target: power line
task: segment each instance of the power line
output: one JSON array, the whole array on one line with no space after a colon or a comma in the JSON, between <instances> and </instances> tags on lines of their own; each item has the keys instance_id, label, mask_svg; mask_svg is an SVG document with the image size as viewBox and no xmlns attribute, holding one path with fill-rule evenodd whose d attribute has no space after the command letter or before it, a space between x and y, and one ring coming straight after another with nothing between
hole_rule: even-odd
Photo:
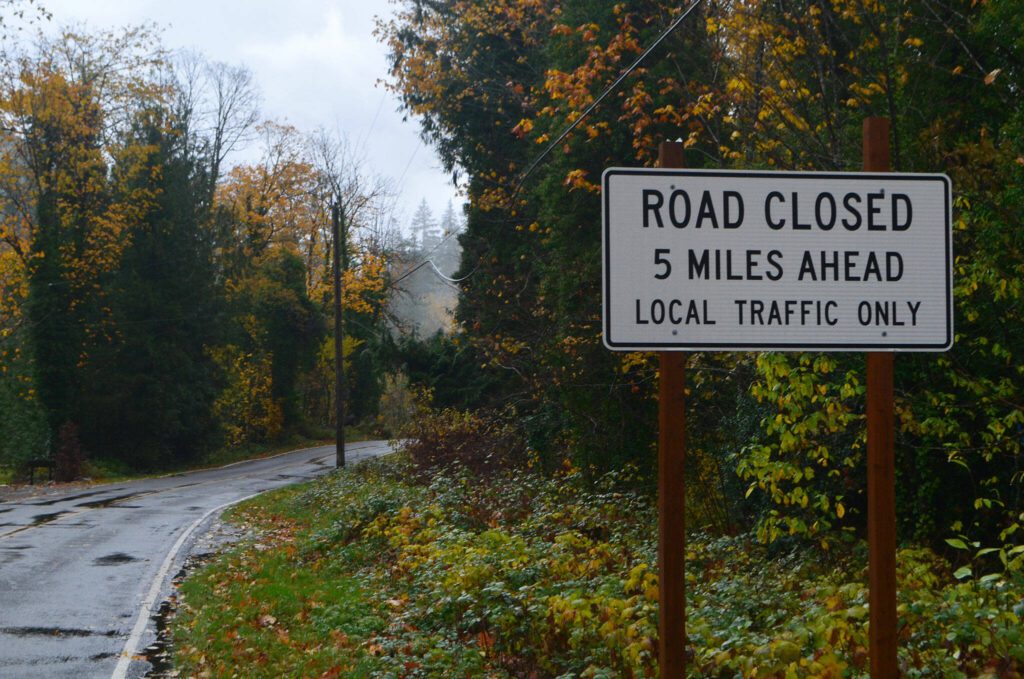
<instances>
[{"instance_id":1,"label":"power line","mask_svg":"<svg viewBox=\"0 0 1024 679\"><path fill-rule=\"evenodd\" d=\"M404 179L414 160L419 150L423 144L423 140L421 137L409 158L398 181L400 185Z\"/></svg>"},{"instance_id":2,"label":"power line","mask_svg":"<svg viewBox=\"0 0 1024 679\"><path fill-rule=\"evenodd\" d=\"M390 289L399 282L409 276L417 270L430 263L442 278L451 282L461 282L470 276L475 270L463 278L457 280L453 279L448 279L438 270L436 265L428 258L451 238L462 233L460 230L452 229L437 243L428 251L422 255L423 259L414 267L402 275L391 283L386 290Z\"/></svg>"},{"instance_id":3,"label":"power line","mask_svg":"<svg viewBox=\"0 0 1024 679\"><path fill-rule=\"evenodd\" d=\"M515 198L530 175L550 153L555 148L593 112L630 74L634 72L647 57L670 35L674 32L703 0L693 0L689 6L642 52L632 64L617 76L583 112L580 116L567 126L530 164L518 180L508 200L506 207L511 208ZM479 267L460 279L450 279L443 275L431 260L426 259L394 281L389 288L428 264L432 266L437 275L447 282L456 283L464 281L474 274Z\"/></svg>"},{"instance_id":4,"label":"power line","mask_svg":"<svg viewBox=\"0 0 1024 679\"><path fill-rule=\"evenodd\" d=\"M585 109L581 115L564 129L555 140L550 143L531 163L520 177L508 201L509 207L527 179L541 162L611 93L664 41L703 0L693 0L688 8L667 27L652 44L648 46L632 64L625 70Z\"/></svg>"},{"instance_id":5,"label":"power line","mask_svg":"<svg viewBox=\"0 0 1024 679\"><path fill-rule=\"evenodd\" d=\"M432 260L426 260L431 266L436 274L438 276L443 280L450 283L459 283L468 279L476 270L460 278L451 278L442 273L440 270Z\"/></svg>"}]
</instances>

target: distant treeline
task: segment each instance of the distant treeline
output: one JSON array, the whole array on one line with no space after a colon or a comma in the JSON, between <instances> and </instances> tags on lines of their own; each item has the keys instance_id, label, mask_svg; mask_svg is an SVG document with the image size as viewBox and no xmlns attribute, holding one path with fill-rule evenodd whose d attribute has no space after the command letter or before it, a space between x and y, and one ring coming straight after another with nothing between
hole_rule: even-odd
<instances>
[{"instance_id":1,"label":"distant treeline","mask_svg":"<svg viewBox=\"0 0 1024 679\"><path fill-rule=\"evenodd\" d=\"M59 477L79 475L83 458L118 460L133 468L169 467L187 462L219 446L271 443L296 433L316 435L331 423L335 396L329 314L332 307L330 209L338 201L345 213L344 303L349 331L345 346L354 420L375 415L386 334L383 314L388 288L385 254L393 245L388 188L357 164L344 140L318 130L308 134L275 122L260 122L258 89L246 69L164 49L150 29L131 28L103 33L66 32L24 43L9 38L0 60L0 398L0 465L23 468L27 460L55 458ZM257 162L230 167L230 154L246 146L260 149Z\"/></svg>"}]
</instances>

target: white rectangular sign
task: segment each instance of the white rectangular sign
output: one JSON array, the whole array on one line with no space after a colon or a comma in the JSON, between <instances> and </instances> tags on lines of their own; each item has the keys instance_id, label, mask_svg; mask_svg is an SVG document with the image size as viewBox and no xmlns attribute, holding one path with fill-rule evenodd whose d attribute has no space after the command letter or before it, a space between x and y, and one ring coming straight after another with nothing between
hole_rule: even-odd
<instances>
[{"instance_id":1,"label":"white rectangular sign","mask_svg":"<svg viewBox=\"0 0 1024 679\"><path fill-rule=\"evenodd\" d=\"M951 182L940 174L830 173L609 168L603 175L603 334L605 346L617 350L897 350L942 351L950 348L953 336L951 210Z\"/></svg>"}]
</instances>

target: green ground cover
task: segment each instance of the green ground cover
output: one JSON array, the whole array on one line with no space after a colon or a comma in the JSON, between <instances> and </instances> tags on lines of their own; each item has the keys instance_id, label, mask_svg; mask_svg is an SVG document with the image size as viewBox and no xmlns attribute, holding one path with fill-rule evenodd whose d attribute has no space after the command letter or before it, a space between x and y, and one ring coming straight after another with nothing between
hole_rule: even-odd
<instances>
[{"instance_id":1,"label":"green ground cover","mask_svg":"<svg viewBox=\"0 0 1024 679\"><path fill-rule=\"evenodd\" d=\"M521 471L482 479L458 473L428 477L417 474L405 459L392 457L251 500L232 511L228 518L251 528L258 537L237 546L185 580L181 608L172 624L177 670L187 676L506 677L656 677L657 617L656 514L648 495L625 490L636 485L627 472L587 484L572 467L552 478ZM687 544L688 617L693 677L867 677L866 556L862 545L829 554L796 545L763 547L748 535L719 537L693 532ZM1019 575L957 580L950 565L929 549L907 548L898 552L900 665L906 677L1018 677L1024 665L1024 584Z\"/></svg>"}]
</instances>

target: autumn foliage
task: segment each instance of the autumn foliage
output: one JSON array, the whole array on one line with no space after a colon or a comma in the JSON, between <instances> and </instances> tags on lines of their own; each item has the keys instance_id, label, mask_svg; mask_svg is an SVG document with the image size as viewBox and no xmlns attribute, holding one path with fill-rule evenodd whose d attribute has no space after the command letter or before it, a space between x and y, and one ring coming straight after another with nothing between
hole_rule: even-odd
<instances>
[{"instance_id":1,"label":"autumn foliage","mask_svg":"<svg viewBox=\"0 0 1024 679\"><path fill-rule=\"evenodd\" d=\"M481 369L500 386L490 392L489 403L514 402L531 439L550 458L568 448L583 467L614 468L629 459L649 467L653 459L656 365L648 354L611 354L600 346L599 176L606 166L653 165L659 140L682 139L688 167L859 170L862 118L878 114L891 119L893 170L949 173L956 191L954 222L956 342L949 354L899 355L896 368L899 534L950 549L977 572L1021 569L1023 392L1021 285L1024 245L1016 219L1024 204L1019 187L1024 176L1024 46L1016 29L1024 20L1019 2L843 0L705 2L529 175L524 170L681 12L679 5L652 0L620 3L452 0L400 3L397 17L378 26L392 56L391 85L450 167L467 173L470 199L459 313L464 340L485 355ZM700 488L697 521L727 532L751 524L765 541L807 539L826 549L849 540L864 528L864 364L857 354L697 354L689 358L690 473Z\"/></svg>"},{"instance_id":2,"label":"autumn foliage","mask_svg":"<svg viewBox=\"0 0 1024 679\"><path fill-rule=\"evenodd\" d=\"M266 495L233 511L233 520L259 532L259 539L237 546L188 579L178 617L173 622L177 669L188 675L210 674L281 675L300 669L305 676L610 677L632 679L658 676L657 510L649 494L628 489L637 482L633 467L592 480L569 463L553 475L520 470L490 485L454 468L431 478L429 485L409 484L408 460L393 457L364 463L315 482ZM692 530L687 543L688 677L869 677L865 553L820 555L808 550L782 550L753 543L748 535L720 536ZM950 581L948 563L928 549L904 548L898 551L901 672L910 677L1017 676L1024 662L1019 581Z\"/></svg>"},{"instance_id":3,"label":"autumn foliage","mask_svg":"<svg viewBox=\"0 0 1024 679\"><path fill-rule=\"evenodd\" d=\"M62 480L86 473L85 458L106 458L134 468L174 467L223 445L268 444L299 433L314 434L331 422L334 367L319 360L333 296L330 285L330 205L338 201L347 209L343 307L365 335L378 338L386 295L386 251L362 233L379 222L386 191L367 178L340 138L258 120L257 94L248 71L208 60L199 55L169 53L149 27L97 33L69 31L31 41L8 40L0 57L0 397L0 465L18 470L26 459L53 458ZM263 150L257 162L231 166L228 155L253 141ZM364 382L372 389L378 373Z\"/></svg>"}]
</instances>

